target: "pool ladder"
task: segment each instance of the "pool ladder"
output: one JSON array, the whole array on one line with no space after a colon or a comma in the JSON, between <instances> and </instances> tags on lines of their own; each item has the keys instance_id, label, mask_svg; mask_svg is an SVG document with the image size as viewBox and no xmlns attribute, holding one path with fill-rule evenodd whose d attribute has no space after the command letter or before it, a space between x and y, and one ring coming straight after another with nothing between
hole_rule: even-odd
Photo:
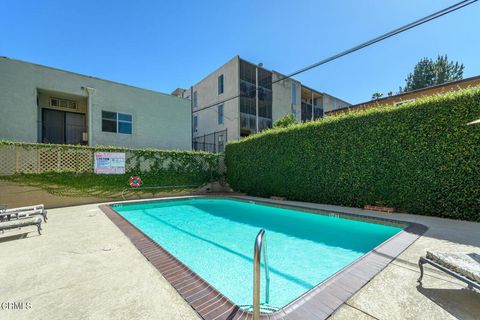
<instances>
[{"instance_id":1,"label":"pool ladder","mask_svg":"<svg viewBox=\"0 0 480 320\"><path fill-rule=\"evenodd\" d=\"M269 295L270 279L268 263L267 251L265 231L264 229L261 229L257 235L255 240L254 249L254 260L253 295L253 320L260 320L260 273L261 265L260 263L262 252L263 249L264 264L266 285L265 288L265 303L268 304L269 302Z\"/></svg>"}]
</instances>

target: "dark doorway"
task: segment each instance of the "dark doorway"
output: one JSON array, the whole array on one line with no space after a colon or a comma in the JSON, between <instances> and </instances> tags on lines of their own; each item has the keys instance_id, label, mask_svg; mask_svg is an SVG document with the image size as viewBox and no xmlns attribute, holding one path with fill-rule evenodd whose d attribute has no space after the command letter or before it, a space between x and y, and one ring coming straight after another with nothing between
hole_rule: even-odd
<instances>
[{"instance_id":1,"label":"dark doorway","mask_svg":"<svg viewBox=\"0 0 480 320\"><path fill-rule=\"evenodd\" d=\"M85 132L85 116L84 114L46 109L42 109L42 143L63 144L83 144L83 132Z\"/></svg>"}]
</instances>

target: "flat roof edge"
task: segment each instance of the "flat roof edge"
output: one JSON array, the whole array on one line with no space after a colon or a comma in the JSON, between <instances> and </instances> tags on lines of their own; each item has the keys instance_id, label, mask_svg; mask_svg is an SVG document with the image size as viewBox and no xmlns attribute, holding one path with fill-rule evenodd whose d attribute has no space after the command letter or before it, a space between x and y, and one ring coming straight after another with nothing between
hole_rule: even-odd
<instances>
[{"instance_id":1,"label":"flat roof edge","mask_svg":"<svg viewBox=\"0 0 480 320\"><path fill-rule=\"evenodd\" d=\"M114 84L145 91L153 93L160 94L166 96L180 99L185 100L189 100L183 98L166 93L136 86L115 81L101 78L80 73L49 66L44 65L32 62L24 61L25 60L16 59L4 56L0 56L0 59L4 59L9 61L22 63L31 65L43 68L70 74L86 78L102 81Z\"/></svg>"}]
</instances>

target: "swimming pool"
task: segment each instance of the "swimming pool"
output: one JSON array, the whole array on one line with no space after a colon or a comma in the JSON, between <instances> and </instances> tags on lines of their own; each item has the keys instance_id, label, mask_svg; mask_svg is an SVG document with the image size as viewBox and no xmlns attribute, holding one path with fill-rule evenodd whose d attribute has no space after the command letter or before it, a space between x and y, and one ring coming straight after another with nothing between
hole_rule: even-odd
<instances>
[{"instance_id":1,"label":"swimming pool","mask_svg":"<svg viewBox=\"0 0 480 320\"><path fill-rule=\"evenodd\" d=\"M146 235L156 242L234 303L247 309L252 304L253 268L253 242L260 229L265 229L268 246L268 255L270 275L270 297L269 306L273 309L278 309L283 307L396 234L401 231L401 227L341 218L322 214L316 214L285 208L228 199L190 198L178 200L119 204L111 206L114 210ZM262 269L261 290L262 303L265 299L264 290L265 282Z\"/></svg>"}]
</instances>

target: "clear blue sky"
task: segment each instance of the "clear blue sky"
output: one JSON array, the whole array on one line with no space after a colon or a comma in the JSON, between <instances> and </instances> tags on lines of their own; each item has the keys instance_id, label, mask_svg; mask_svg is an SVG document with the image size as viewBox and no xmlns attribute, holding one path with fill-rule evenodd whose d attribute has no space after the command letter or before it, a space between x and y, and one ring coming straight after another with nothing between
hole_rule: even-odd
<instances>
[{"instance_id":1,"label":"clear blue sky","mask_svg":"<svg viewBox=\"0 0 480 320\"><path fill-rule=\"evenodd\" d=\"M457 2L457 0L394 0L389 1L367 0L320 1L316 0L296 1L275 0L213 1L141 1L32 1L0 0L0 55L55 67L102 78L169 93L177 87L189 87L237 54L253 62L263 62L266 68L289 73L385 32ZM404 84L404 78L420 58L448 54L449 58L463 62L466 66L464 77L480 75L480 2L472 5L400 35L296 77L305 84L353 103L369 100L373 92L397 91L399 86Z\"/></svg>"}]
</instances>

